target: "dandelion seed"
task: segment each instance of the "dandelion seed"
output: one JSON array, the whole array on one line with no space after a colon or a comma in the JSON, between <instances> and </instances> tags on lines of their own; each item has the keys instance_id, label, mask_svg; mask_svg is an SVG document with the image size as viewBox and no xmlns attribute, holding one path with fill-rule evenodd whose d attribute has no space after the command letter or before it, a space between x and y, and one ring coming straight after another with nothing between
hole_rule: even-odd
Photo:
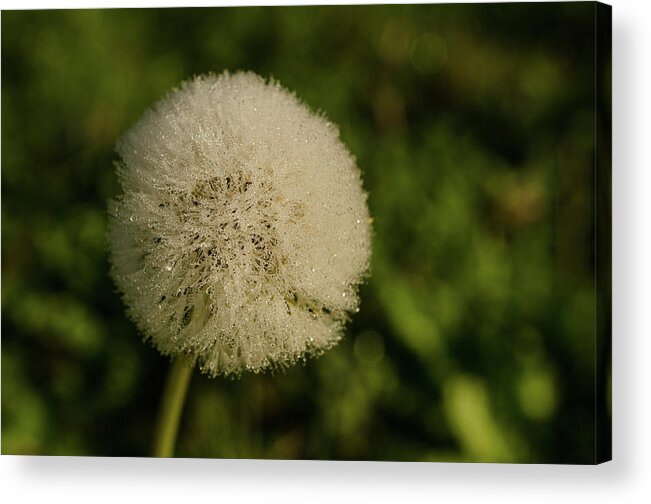
<instances>
[{"instance_id":1,"label":"dandelion seed","mask_svg":"<svg viewBox=\"0 0 651 504\"><path fill-rule=\"evenodd\" d=\"M329 349L341 339L345 321L360 307L356 287L363 281L369 266L371 231L367 205L358 168L333 127L324 117L314 114L292 94L273 81L268 82L253 73L224 74L217 76L202 76L186 82L156 104L118 141L118 174L124 193L111 203L109 237L113 278L122 294L129 313L143 334L165 355L186 355L208 375L237 374L244 370L259 371L272 366L282 367ZM342 284L348 294L341 295Z\"/></svg>"}]
</instances>

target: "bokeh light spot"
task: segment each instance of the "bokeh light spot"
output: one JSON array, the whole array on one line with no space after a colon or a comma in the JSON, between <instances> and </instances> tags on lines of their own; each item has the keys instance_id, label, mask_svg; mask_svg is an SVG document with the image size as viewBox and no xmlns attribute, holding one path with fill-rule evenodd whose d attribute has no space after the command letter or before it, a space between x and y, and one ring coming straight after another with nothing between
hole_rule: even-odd
<instances>
[{"instance_id":1,"label":"bokeh light spot","mask_svg":"<svg viewBox=\"0 0 651 504\"><path fill-rule=\"evenodd\" d=\"M429 32L417 37L412 46L411 55L411 60L414 67L417 71L423 74L433 74L439 71L444 66L447 59L447 49L445 41L438 35L432 32Z\"/></svg>"},{"instance_id":2,"label":"bokeh light spot","mask_svg":"<svg viewBox=\"0 0 651 504\"><path fill-rule=\"evenodd\" d=\"M556 392L553 380L550 372L545 369L541 369L533 370L529 369L524 374L519 384L518 390L521 407L525 415L534 420L545 420L551 417L556 408Z\"/></svg>"}]
</instances>

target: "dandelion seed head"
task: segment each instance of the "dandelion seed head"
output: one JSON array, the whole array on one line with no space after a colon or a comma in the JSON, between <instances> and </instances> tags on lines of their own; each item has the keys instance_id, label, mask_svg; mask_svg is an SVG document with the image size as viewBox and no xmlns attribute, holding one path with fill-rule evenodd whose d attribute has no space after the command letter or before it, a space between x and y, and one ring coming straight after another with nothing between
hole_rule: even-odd
<instances>
[{"instance_id":1,"label":"dandelion seed head","mask_svg":"<svg viewBox=\"0 0 651 504\"><path fill-rule=\"evenodd\" d=\"M338 129L323 116L315 114L275 81L267 81L252 73L201 76L185 82L157 103L119 139L117 172L123 192L110 206L109 238L112 275L130 314L143 334L164 354L192 357L208 375L237 374L244 370L259 371L273 366L283 367L332 347L340 340L347 319L360 308L357 288L368 272L371 244L370 220L359 169L339 137Z\"/></svg>"}]
</instances>

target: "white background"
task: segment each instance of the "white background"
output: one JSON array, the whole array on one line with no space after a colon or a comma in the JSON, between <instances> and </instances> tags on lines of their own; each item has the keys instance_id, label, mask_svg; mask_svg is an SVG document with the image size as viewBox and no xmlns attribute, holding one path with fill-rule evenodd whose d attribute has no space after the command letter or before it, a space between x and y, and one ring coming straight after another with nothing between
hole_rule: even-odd
<instances>
[{"instance_id":1,"label":"white background","mask_svg":"<svg viewBox=\"0 0 651 504\"><path fill-rule=\"evenodd\" d=\"M595 467L571 466L534 466L461 464L297 462L222 460L172 460L2 456L0 460L0 502L95 502L117 504L124 502L216 502L387 502L402 504L421 501L438 502L561 503L565 502L622 503L651 502L651 335L649 319L651 300L647 290L651 285L651 155L651 99L651 18L648 0L613 0L613 154L613 368L614 462ZM0 0L1 8L105 7L132 6L127 2L53 2L35 1L11 2ZM179 6L179 1L137 1L139 6ZM308 2L253 2L248 4L299 4ZM204 0L190 5L216 5ZM248 2L224 2L229 5Z\"/></svg>"}]
</instances>

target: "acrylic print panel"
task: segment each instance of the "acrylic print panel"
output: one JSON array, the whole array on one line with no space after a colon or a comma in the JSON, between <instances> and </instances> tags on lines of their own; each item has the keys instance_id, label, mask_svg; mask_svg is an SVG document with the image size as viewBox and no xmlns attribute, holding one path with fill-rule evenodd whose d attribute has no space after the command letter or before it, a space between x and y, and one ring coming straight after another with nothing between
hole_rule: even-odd
<instances>
[{"instance_id":1,"label":"acrylic print panel","mask_svg":"<svg viewBox=\"0 0 651 504\"><path fill-rule=\"evenodd\" d=\"M599 3L561 3L35 11L2 12L2 454L24 455L157 456L225 458L432 461L593 464L610 459L610 135L610 7Z\"/></svg>"}]
</instances>

